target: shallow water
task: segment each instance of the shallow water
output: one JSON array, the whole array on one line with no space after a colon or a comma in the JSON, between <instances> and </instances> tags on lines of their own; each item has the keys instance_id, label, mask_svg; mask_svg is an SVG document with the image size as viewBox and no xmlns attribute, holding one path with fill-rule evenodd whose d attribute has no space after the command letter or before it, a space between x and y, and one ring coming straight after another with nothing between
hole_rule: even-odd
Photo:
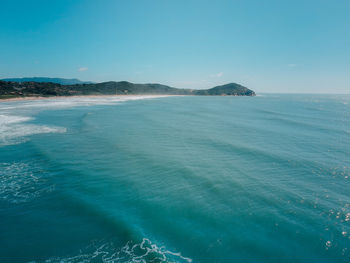
<instances>
[{"instance_id":1,"label":"shallow water","mask_svg":"<svg viewBox=\"0 0 350 263\"><path fill-rule=\"evenodd\" d=\"M350 262L350 96L310 95L270 95L252 97L169 97L133 100L113 98L76 98L0 103L0 262Z\"/></svg>"}]
</instances>

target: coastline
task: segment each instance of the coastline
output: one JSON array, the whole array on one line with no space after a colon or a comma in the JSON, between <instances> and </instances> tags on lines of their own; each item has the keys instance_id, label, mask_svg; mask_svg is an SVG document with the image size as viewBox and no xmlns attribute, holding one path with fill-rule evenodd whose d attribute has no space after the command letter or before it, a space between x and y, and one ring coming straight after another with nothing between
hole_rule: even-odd
<instances>
[{"instance_id":1,"label":"coastline","mask_svg":"<svg viewBox=\"0 0 350 263\"><path fill-rule=\"evenodd\" d=\"M60 99L77 98L75 99L86 98L117 98L115 99L122 98L158 98L174 96L185 96L183 95L165 95L167 94L161 95L162 94L156 95L141 95L143 94L137 95L121 95L117 94L119 95L87 95L67 96L48 96L50 97L34 96L19 97L9 98L0 98L0 103L3 102L27 101L45 100Z\"/></svg>"}]
</instances>

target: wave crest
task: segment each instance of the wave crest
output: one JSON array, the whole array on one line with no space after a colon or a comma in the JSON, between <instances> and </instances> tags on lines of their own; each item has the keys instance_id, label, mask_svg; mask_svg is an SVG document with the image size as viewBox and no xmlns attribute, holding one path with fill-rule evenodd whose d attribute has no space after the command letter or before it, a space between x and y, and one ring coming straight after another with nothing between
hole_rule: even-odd
<instances>
[{"instance_id":1,"label":"wave crest","mask_svg":"<svg viewBox=\"0 0 350 263\"><path fill-rule=\"evenodd\" d=\"M35 118L30 117L10 115L6 115L0 114L0 146L12 145L22 143L26 141L28 136L37 134L54 133L62 133L66 132L66 128L60 127L48 126L42 125L38 125L27 123L29 121Z\"/></svg>"},{"instance_id":2,"label":"wave crest","mask_svg":"<svg viewBox=\"0 0 350 263\"><path fill-rule=\"evenodd\" d=\"M183 256L179 253L172 252L168 250L163 246L159 247L146 238L143 238L142 242L134 244L133 242L129 241L122 247L117 248L111 241L103 244L94 243L85 249L80 251L78 255L63 258L57 257L45 260L44 263L74 263L81 262L85 263L92 262L115 263L145 263L168 262L166 263L184 262L191 263L192 259ZM36 261L31 262L35 263Z\"/></svg>"}]
</instances>

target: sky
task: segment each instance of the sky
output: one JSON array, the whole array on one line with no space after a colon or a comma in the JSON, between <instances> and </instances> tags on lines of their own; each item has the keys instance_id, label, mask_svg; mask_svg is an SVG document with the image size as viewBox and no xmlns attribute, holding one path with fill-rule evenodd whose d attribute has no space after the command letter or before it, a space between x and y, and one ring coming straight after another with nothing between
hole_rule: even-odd
<instances>
[{"instance_id":1,"label":"sky","mask_svg":"<svg viewBox=\"0 0 350 263\"><path fill-rule=\"evenodd\" d=\"M244 0L240 1L146 0L37 0L0 0L0 78L15 77L50 77L77 78L96 82L125 80L138 83L161 83L180 88L202 89L231 82L239 83L258 92L289 93L350 93L350 0Z\"/></svg>"}]
</instances>

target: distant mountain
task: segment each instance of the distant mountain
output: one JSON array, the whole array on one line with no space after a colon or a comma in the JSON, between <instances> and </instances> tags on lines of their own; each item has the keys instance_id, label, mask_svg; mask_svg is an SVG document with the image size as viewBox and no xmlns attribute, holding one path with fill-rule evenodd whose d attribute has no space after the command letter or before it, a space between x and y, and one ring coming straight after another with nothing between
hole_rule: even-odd
<instances>
[{"instance_id":1,"label":"distant mountain","mask_svg":"<svg viewBox=\"0 0 350 263\"><path fill-rule=\"evenodd\" d=\"M201 90L179 89L160 84L136 84L125 81L116 82L114 81L99 83L65 85L51 82L21 82L1 81L0 79L0 98L36 96L63 96L86 95L142 95L151 94L174 95L199 95L242 96L255 96L254 91L238 84L232 83L206 90Z\"/></svg>"},{"instance_id":2,"label":"distant mountain","mask_svg":"<svg viewBox=\"0 0 350 263\"><path fill-rule=\"evenodd\" d=\"M238 96L256 96L255 92L241 85L234 83L228 83L230 84L220 85L222 86L217 86L213 88L205 90L199 90L195 91L196 96L197 95L219 95Z\"/></svg>"},{"instance_id":3,"label":"distant mountain","mask_svg":"<svg viewBox=\"0 0 350 263\"><path fill-rule=\"evenodd\" d=\"M10 78L2 79L2 81L22 82L32 82L47 83L52 82L50 83L55 83L63 85L83 84L90 84L94 82L86 81L81 81L78 79L72 79L58 78L38 77L26 77L24 78Z\"/></svg>"}]
</instances>

